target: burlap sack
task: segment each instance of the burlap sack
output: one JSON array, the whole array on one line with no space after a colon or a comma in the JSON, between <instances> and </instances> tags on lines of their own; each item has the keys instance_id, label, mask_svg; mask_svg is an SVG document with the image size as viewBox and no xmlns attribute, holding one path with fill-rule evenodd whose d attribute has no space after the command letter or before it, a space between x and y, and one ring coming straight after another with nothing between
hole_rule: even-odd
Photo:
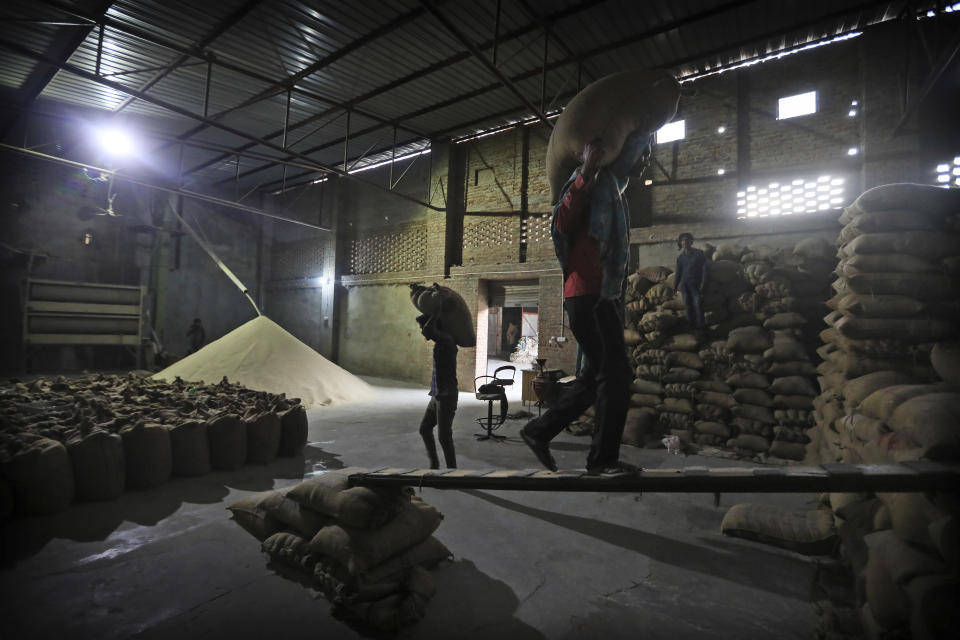
<instances>
[{"instance_id":1,"label":"burlap sack","mask_svg":"<svg viewBox=\"0 0 960 640\"><path fill-rule=\"evenodd\" d=\"M933 349L930 356L932 364L938 375L945 381L956 387L960 387L960 343L954 342L939 342Z\"/></svg>"},{"instance_id":2,"label":"burlap sack","mask_svg":"<svg viewBox=\"0 0 960 640\"><path fill-rule=\"evenodd\" d=\"M261 463L266 464L271 462L276 458L279 448L281 437L281 421L275 412L268 411L243 417L246 430L247 440L247 463Z\"/></svg>"},{"instance_id":3,"label":"burlap sack","mask_svg":"<svg viewBox=\"0 0 960 640\"><path fill-rule=\"evenodd\" d=\"M765 407L773 407L773 398L767 391L759 389L745 388L738 388L733 393L733 398L739 403L752 404Z\"/></svg>"},{"instance_id":4,"label":"burlap sack","mask_svg":"<svg viewBox=\"0 0 960 640\"><path fill-rule=\"evenodd\" d=\"M910 273L884 272L882 273L863 273L846 276L846 285L851 292L867 295L888 295L911 296L922 300L937 301L957 295L957 284L947 275L935 273Z\"/></svg>"},{"instance_id":5,"label":"burlap sack","mask_svg":"<svg viewBox=\"0 0 960 640\"><path fill-rule=\"evenodd\" d=\"M658 426L657 413L653 408L647 407L631 408L627 412L622 440L625 444L642 447L654 437L659 438L661 430Z\"/></svg>"},{"instance_id":6,"label":"burlap sack","mask_svg":"<svg viewBox=\"0 0 960 640\"><path fill-rule=\"evenodd\" d=\"M125 465L125 486L131 489L149 489L162 485L170 478L172 471L172 455L169 431L162 425L139 422L122 428L119 434L122 439Z\"/></svg>"},{"instance_id":7,"label":"burlap sack","mask_svg":"<svg viewBox=\"0 0 960 640\"><path fill-rule=\"evenodd\" d=\"M803 258L817 260L832 260L835 250L825 238L818 236L812 236L801 240L796 243L792 250L793 255Z\"/></svg>"},{"instance_id":8,"label":"burlap sack","mask_svg":"<svg viewBox=\"0 0 960 640\"><path fill-rule=\"evenodd\" d=\"M605 151L600 166L607 165L616 159L628 135L636 131L653 133L673 118L677 108L679 97L679 85L672 75L660 70L635 69L608 75L588 85L572 98L557 121L549 139L546 155L546 170L551 189L551 202L559 200L560 189L580 162L577 158L587 143L599 138Z\"/></svg>"},{"instance_id":9,"label":"burlap sack","mask_svg":"<svg viewBox=\"0 0 960 640\"><path fill-rule=\"evenodd\" d=\"M770 408L757 405L741 403L731 409L731 413L737 417L741 417L760 422L770 425L775 424L776 421Z\"/></svg>"},{"instance_id":10,"label":"burlap sack","mask_svg":"<svg viewBox=\"0 0 960 640\"><path fill-rule=\"evenodd\" d=\"M213 469L222 470L234 470L240 468L247 460L247 432L246 425L237 414L231 414L218 415L207 422L207 431L210 454L211 465Z\"/></svg>"},{"instance_id":11,"label":"burlap sack","mask_svg":"<svg viewBox=\"0 0 960 640\"><path fill-rule=\"evenodd\" d=\"M792 550L807 555L824 555L832 553L837 545L837 536L831 511L827 509L804 511L794 511L770 505L748 504L739 504L730 508L725 515L721 524L721 534L743 538Z\"/></svg>"},{"instance_id":12,"label":"burlap sack","mask_svg":"<svg viewBox=\"0 0 960 640\"><path fill-rule=\"evenodd\" d=\"M853 273L904 272L913 273L931 273L937 271L936 265L922 257L899 253L887 253L885 254L873 254L853 255L841 261L837 268L837 274L842 275L850 268Z\"/></svg>"},{"instance_id":13,"label":"burlap sack","mask_svg":"<svg viewBox=\"0 0 960 640\"><path fill-rule=\"evenodd\" d=\"M233 520L255 537L262 541L283 529L285 524L269 514L269 506L283 501L285 496L280 492L272 490L252 494L235 502L227 507L231 514Z\"/></svg>"},{"instance_id":14,"label":"burlap sack","mask_svg":"<svg viewBox=\"0 0 960 640\"><path fill-rule=\"evenodd\" d=\"M935 460L957 460L960 456L960 431L956 427L960 420L960 393L932 393L910 399L899 405L893 412L888 421L889 425L894 432L904 435L925 448L924 455Z\"/></svg>"},{"instance_id":15,"label":"burlap sack","mask_svg":"<svg viewBox=\"0 0 960 640\"><path fill-rule=\"evenodd\" d=\"M630 389L631 393L638 394L661 395L664 393L663 385L660 383L637 378L631 383Z\"/></svg>"},{"instance_id":16,"label":"burlap sack","mask_svg":"<svg viewBox=\"0 0 960 640\"><path fill-rule=\"evenodd\" d=\"M287 494L289 498L316 512L334 517L339 522L351 528L366 529L373 529L381 526L395 516L409 500L409 495L400 489L379 489L375 490L365 487L349 487L349 474L362 469L346 468L314 476L293 487Z\"/></svg>"},{"instance_id":17,"label":"burlap sack","mask_svg":"<svg viewBox=\"0 0 960 640\"><path fill-rule=\"evenodd\" d=\"M0 474L9 480L13 487L15 512L27 515L47 515L65 510L74 499L75 489L73 473L70 458L64 445L52 439L42 438L31 443L18 451L10 459L0 463Z\"/></svg>"},{"instance_id":18,"label":"burlap sack","mask_svg":"<svg viewBox=\"0 0 960 640\"><path fill-rule=\"evenodd\" d=\"M944 340L956 335L958 331L957 323L946 320L921 316L910 318L862 318L846 316L837 321L834 326L845 337L864 340L873 339L893 338L907 342L934 342Z\"/></svg>"},{"instance_id":19,"label":"burlap sack","mask_svg":"<svg viewBox=\"0 0 960 640\"><path fill-rule=\"evenodd\" d=\"M660 405L663 401L660 395L648 394L643 394L633 393L630 398L630 407L649 407L654 408Z\"/></svg>"},{"instance_id":20,"label":"burlap sack","mask_svg":"<svg viewBox=\"0 0 960 640\"><path fill-rule=\"evenodd\" d=\"M702 373L698 370L684 367L673 367L666 370L660 378L663 383L684 383L693 381L700 377Z\"/></svg>"},{"instance_id":21,"label":"burlap sack","mask_svg":"<svg viewBox=\"0 0 960 640\"><path fill-rule=\"evenodd\" d=\"M942 383L934 384L908 384L889 386L878 389L863 399L856 408L862 413L886 423L895 410L903 403L913 398L933 393L937 393L950 391L950 386Z\"/></svg>"},{"instance_id":22,"label":"burlap sack","mask_svg":"<svg viewBox=\"0 0 960 640\"><path fill-rule=\"evenodd\" d=\"M772 393L786 395L804 395L812 397L817 395L816 390L809 379L801 376L787 376L774 379L769 388Z\"/></svg>"},{"instance_id":23,"label":"burlap sack","mask_svg":"<svg viewBox=\"0 0 960 640\"><path fill-rule=\"evenodd\" d=\"M472 313L460 294L450 288L435 283L429 287L411 284L411 300L416 308L422 313L431 315L439 312L443 330L449 333L459 347L476 347L475 324Z\"/></svg>"},{"instance_id":24,"label":"burlap sack","mask_svg":"<svg viewBox=\"0 0 960 640\"><path fill-rule=\"evenodd\" d=\"M768 454L784 459L800 461L804 459L806 454L806 445L801 443L794 442L790 442L783 440L775 440L769 445Z\"/></svg>"},{"instance_id":25,"label":"burlap sack","mask_svg":"<svg viewBox=\"0 0 960 640\"><path fill-rule=\"evenodd\" d=\"M278 456L291 457L301 454L307 442L308 432L308 424L306 412L302 405L298 405L278 414L281 425L281 435L278 450Z\"/></svg>"},{"instance_id":26,"label":"burlap sack","mask_svg":"<svg viewBox=\"0 0 960 640\"><path fill-rule=\"evenodd\" d=\"M813 398L808 395L775 394L773 398L773 407L781 409L813 410L812 402Z\"/></svg>"},{"instance_id":27,"label":"burlap sack","mask_svg":"<svg viewBox=\"0 0 960 640\"><path fill-rule=\"evenodd\" d=\"M772 362L769 366L766 373L772 377L799 376L811 377L816 375L816 367L808 360L786 360L788 361Z\"/></svg>"},{"instance_id":28,"label":"burlap sack","mask_svg":"<svg viewBox=\"0 0 960 640\"><path fill-rule=\"evenodd\" d=\"M730 331L726 344L726 348L731 351L750 353L761 353L772 346L772 336L770 332L758 326L746 326Z\"/></svg>"},{"instance_id":29,"label":"burlap sack","mask_svg":"<svg viewBox=\"0 0 960 640\"><path fill-rule=\"evenodd\" d=\"M170 436L172 465L172 476L193 477L208 474L211 470L208 436L205 423L196 421L187 421L173 427L168 427Z\"/></svg>"},{"instance_id":30,"label":"burlap sack","mask_svg":"<svg viewBox=\"0 0 960 640\"><path fill-rule=\"evenodd\" d=\"M911 183L892 183L871 188L860 195L851 206L856 213L893 210L902 210L940 215L946 215L960 210L960 194L951 189L943 189L937 186Z\"/></svg>"},{"instance_id":31,"label":"burlap sack","mask_svg":"<svg viewBox=\"0 0 960 640\"><path fill-rule=\"evenodd\" d=\"M927 305L915 298L903 295L880 295L854 293L839 297L835 308L849 315L866 318L901 318L914 316L925 310Z\"/></svg>"},{"instance_id":32,"label":"burlap sack","mask_svg":"<svg viewBox=\"0 0 960 640\"><path fill-rule=\"evenodd\" d=\"M744 388L767 389L770 385L770 380L766 375L752 371L739 371L726 378L725 383L733 387Z\"/></svg>"},{"instance_id":33,"label":"burlap sack","mask_svg":"<svg viewBox=\"0 0 960 640\"><path fill-rule=\"evenodd\" d=\"M725 438L729 438L731 434L729 426L721 422L709 421L698 421L694 423L694 428L697 433L709 434Z\"/></svg>"},{"instance_id":34,"label":"burlap sack","mask_svg":"<svg viewBox=\"0 0 960 640\"><path fill-rule=\"evenodd\" d=\"M328 526L321 529L308 544L311 551L334 559L353 575L360 574L381 563L388 558L425 540L437 529L443 517L437 510L414 495L395 517L379 528L372 530L349 529L339 525Z\"/></svg>"},{"instance_id":35,"label":"burlap sack","mask_svg":"<svg viewBox=\"0 0 960 640\"><path fill-rule=\"evenodd\" d=\"M906 232L870 233L861 235L851 241L845 248L847 255L899 253L904 253L931 260L936 260L955 254L958 243L958 234L935 231L908 231Z\"/></svg>"}]
</instances>

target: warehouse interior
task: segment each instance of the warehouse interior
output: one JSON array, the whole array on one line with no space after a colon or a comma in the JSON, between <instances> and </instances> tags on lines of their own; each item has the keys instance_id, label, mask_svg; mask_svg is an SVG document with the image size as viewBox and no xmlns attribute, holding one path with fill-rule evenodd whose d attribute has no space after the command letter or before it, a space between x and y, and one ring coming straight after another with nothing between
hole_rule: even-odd
<instances>
[{"instance_id":1,"label":"warehouse interior","mask_svg":"<svg viewBox=\"0 0 960 640\"><path fill-rule=\"evenodd\" d=\"M940 1L771 0L499 0L303 1L12 0L0 8L0 221L0 586L0 638L258 637L553 638L938 638L956 635L960 578L957 494L925 479L928 470L957 474L960 437L960 4ZM677 110L652 130L650 165L622 193L629 210L629 265L624 294L624 340L634 376L620 457L639 469L716 474L849 465L899 465L920 474L914 487L807 491L718 489L706 491L524 490L523 478L580 478L595 427L592 408L551 443L560 474L545 473L518 433L526 421L549 410L584 364L563 306L564 276L550 232L557 192L554 137L571 101L619 73L650 69L676 79ZM520 477L508 490L484 489L482 482L438 488L422 473L403 491L345 488L350 470L422 471L428 464L418 429L429 399L435 354L416 323L430 292L458 300L469 338L457 343L458 404L452 427L459 469ZM673 279L680 233L690 233L708 260L704 330L693 330ZM501 405L479 398L477 379L513 365L495 438L479 439ZM395 547L378 531L415 516L420 535ZM348 498L362 493L377 522L347 514ZM623 100L654 101L634 85L622 87Z\"/></svg>"}]
</instances>

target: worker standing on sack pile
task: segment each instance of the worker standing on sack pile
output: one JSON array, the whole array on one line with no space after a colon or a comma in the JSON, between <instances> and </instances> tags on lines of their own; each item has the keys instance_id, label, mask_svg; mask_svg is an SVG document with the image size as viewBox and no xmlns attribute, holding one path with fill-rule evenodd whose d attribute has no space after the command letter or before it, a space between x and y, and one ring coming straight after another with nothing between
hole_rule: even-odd
<instances>
[{"instance_id":1,"label":"worker standing on sack pile","mask_svg":"<svg viewBox=\"0 0 960 640\"><path fill-rule=\"evenodd\" d=\"M681 292L686 311L686 317L692 327L700 331L705 330L705 321L702 306L702 296L707 280L707 264L706 257L703 251L692 246L694 241L692 234L685 232L678 235L677 246L680 252L677 258L674 276L674 288Z\"/></svg>"},{"instance_id":2,"label":"worker standing on sack pile","mask_svg":"<svg viewBox=\"0 0 960 640\"><path fill-rule=\"evenodd\" d=\"M608 167L599 166L604 153L602 140L596 139L586 144L579 159L582 163L565 184L553 213L551 233L564 276L564 307L574 336L583 351L586 363L575 382L547 412L528 423L520 432L520 436L545 467L555 471L557 467L548 443L590 406L596 404L596 425L586 463L587 473L613 475L636 471L619 460L620 445L629 403L629 388L633 375L627 356L623 332L624 287L629 255L629 216L623 194L630 176L640 176L649 163L652 137L646 131L635 131L626 138L619 156Z\"/></svg>"},{"instance_id":3,"label":"worker standing on sack pile","mask_svg":"<svg viewBox=\"0 0 960 640\"><path fill-rule=\"evenodd\" d=\"M439 462L433 430L437 426L437 437L443 452L447 468L452 469L457 467L452 432L452 426L458 403L458 384L456 372L457 345L453 337L444 330L441 321L442 306L435 314L422 314L416 319L425 338L434 342L433 355L433 366L430 395L431 399L421 422L419 432L425 444L431 469L439 469ZM447 305L449 301L445 300L443 305Z\"/></svg>"}]
</instances>

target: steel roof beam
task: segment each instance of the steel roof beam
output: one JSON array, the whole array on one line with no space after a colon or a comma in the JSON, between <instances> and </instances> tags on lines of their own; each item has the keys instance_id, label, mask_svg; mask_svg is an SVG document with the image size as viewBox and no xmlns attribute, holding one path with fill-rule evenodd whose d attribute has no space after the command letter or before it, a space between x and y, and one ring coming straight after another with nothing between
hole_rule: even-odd
<instances>
[{"instance_id":1,"label":"steel roof beam","mask_svg":"<svg viewBox=\"0 0 960 640\"><path fill-rule=\"evenodd\" d=\"M305 126L323 118L339 110L353 109L358 113L366 115L356 109L356 105L360 104L370 99L470 58L472 53L463 52L454 56L442 60L383 85L377 87L348 101L333 106L322 112L290 125L291 130ZM570 17L609 0L589 0L554 13L544 18L547 23ZM531 23L478 45L481 50L490 48L500 42L515 39L538 28L536 24ZM225 159L225 156L211 159L186 171L185 176ZM431 134L414 131L401 125L398 119L395 125L419 135L424 138L430 138ZM266 140L280 136L282 131L278 130L266 135ZM393 123L382 122L382 126L393 126ZM240 150L250 147L244 145Z\"/></svg>"},{"instance_id":2,"label":"steel roof beam","mask_svg":"<svg viewBox=\"0 0 960 640\"><path fill-rule=\"evenodd\" d=\"M422 5L426 7L434 17L445 28L462 44L468 48L474 58L482 64L492 74L498 79L500 83L515 95L548 126L553 126L539 108L523 95L512 81L494 65L490 61L476 45L472 43L462 31L429 0L421 0Z\"/></svg>"},{"instance_id":3,"label":"steel roof beam","mask_svg":"<svg viewBox=\"0 0 960 640\"><path fill-rule=\"evenodd\" d=\"M258 138L239 129L213 121L179 106L154 97L121 84L101 77L68 63L56 61L48 56L31 50L19 44L0 38L0 47L29 58L50 64L87 80L126 94L134 96L143 101L171 112L200 122L281 153L294 155L316 171L348 178L387 192L433 210L440 211L444 209L391 190L370 182L363 180L337 168L324 165L303 154L293 153L279 145Z\"/></svg>"},{"instance_id":4,"label":"steel roof beam","mask_svg":"<svg viewBox=\"0 0 960 640\"><path fill-rule=\"evenodd\" d=\"M240 21L259 5L264 0L248 0L222 20L205 36L192 45L198 49L203 49ZM190 59L190 54L182 54L164 69L158 72L139 87L138 91L146 91ZM118 113L134 102L136 98L128 97L117 107L113 111Z\"/></svg>"},{"instance_id":5,"label":"steel roof beam","mask_svg":"<svg viewBox=\"0 0 960 640\"><path fill-rule=\"evenodd\" d=\"M194 47L182 45L170 40L155 35L149 32L108 17L104 17L98 21L116 31L161 47L203 60L214 65L237 73L272 86L279 82L275 78L269 77L252 70L248 66L232 63L221 59L213 54ZM99 19L90 17L63 3L59 0L35 0L38 2L55 8L69 15L95 22ZM334 104L332 100L310 91L294 87L294 91L324 104ZM393 121L383 119L376 115L354 109L357 113L377 122L381 122L385 125L393 126ZM228 109L214 117L222 116L236 109ZM418 131L410 131L415 134L424 135Z\"/></svg>"},{"instance_id":6,"label":"steel roof beam","mask_svg":"<svg viewBox=\"0 0 960 640\"><path fill-rule=\"evenodd\" d=\"M102 24L103 17L112 4L112 0L101 2L91 8L92 15L84 17L85 25L77 26L70 24L63 25L70 28L70 32L53 44L47 54L56 60L66 62L84 41L88 35L98 24ZM19 101L21 106L29 107L43 91L54 77L58 69L55 65L40 64L35 67L19 89ZM4 126L0 138L4 137L16 120L11 118Z\"/></svg>"}]
</instances>

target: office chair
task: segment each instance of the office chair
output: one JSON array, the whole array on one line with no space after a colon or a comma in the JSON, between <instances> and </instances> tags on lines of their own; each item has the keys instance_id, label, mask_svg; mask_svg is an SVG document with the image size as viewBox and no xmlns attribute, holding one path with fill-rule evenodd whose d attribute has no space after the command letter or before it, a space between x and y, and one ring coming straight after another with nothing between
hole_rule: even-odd
<instances>
[{"instance_id":1,"label":"office chair","mask_svg":"<svg viewBox=\"0 0 960 640\"><path fill-rule=\"evenodd\" d=\"M487 440L500 441L507 437L491 433L500 427L505 421L507 413L508 404L504 387L513 385L517 367L513 365L504 365L496 369L493 375L483 375L475 378L475 395L478 400L487 401L488 405L487 416L475 419L486 432L481 434L475 434L477 440ZM500 400L500 416L494 416L493 403ZM506 372L509 372L509 379Z\"/></svg>"}]
</instances>

